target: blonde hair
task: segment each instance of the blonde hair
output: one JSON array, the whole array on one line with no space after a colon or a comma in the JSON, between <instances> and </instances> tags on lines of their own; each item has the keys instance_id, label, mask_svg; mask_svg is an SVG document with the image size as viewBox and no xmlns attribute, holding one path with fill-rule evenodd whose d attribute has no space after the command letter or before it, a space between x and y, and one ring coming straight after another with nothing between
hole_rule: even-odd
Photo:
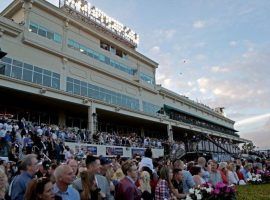
<instances>
[{"instance_id":1,"label":"blonde hair","mask_svg":"<svg viewBox=\"0 0 270 200\"><path fill-rule=\"evenodd\" d=\"M151 193L150 178L150 174L146 171L142 171L140 174L140 182L139 180L140 184L140 188L142 192L147 191L150 193Z\"/></svg>"},{"instance_id":2,"label":"blonde hair","mask_svg":"<svg viewBox=\"0 0 270 200\"><path fill-rule=\"evenodd\" d=\"M8 179L6 174L1 168L0 171L0 179L2 179L2 185L0 185L0 198L3 199L5 198L5 194L8 187Z\"/></svg>"}]
</instances>

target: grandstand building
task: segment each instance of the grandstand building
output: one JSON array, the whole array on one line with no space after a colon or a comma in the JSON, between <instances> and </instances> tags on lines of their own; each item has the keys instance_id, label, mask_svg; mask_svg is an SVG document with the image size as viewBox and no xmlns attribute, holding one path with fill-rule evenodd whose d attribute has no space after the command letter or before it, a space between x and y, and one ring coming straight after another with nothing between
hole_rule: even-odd
<instances>
[{"instance_id":1,"label":"grandstand building","mask_svg":"<svg viewBox=\"0 0 270 200\"><path fill-rule=\"evenodd\" d=\"M0 111L1 115L10 114L15 120L23 117L27 120L42 123L57 124L61 126L85 128L94 133L98 131L125 133L134 132L141 136L164 139L171 141L183 141L185 145L184 152L180 156L188 152L209 153L216 156L239 153L237 144L249 141L239 137L234 127L234 121L224 116L221 109L215 110L196 102L156 84L155 75L158 63L136 51L139 37L134 31L111 18L101 11L81 0L60 0L58 7L44 0L14 0L0 15L0 46L1 50L0 75Z\"/></svg>"}]
</instances>

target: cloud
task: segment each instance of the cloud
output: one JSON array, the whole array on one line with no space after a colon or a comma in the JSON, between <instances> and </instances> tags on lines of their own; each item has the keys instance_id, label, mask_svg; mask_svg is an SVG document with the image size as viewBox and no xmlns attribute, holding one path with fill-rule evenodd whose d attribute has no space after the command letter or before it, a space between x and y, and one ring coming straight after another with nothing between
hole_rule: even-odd
<instances>
[{"instance_id":1,"label":"cloud","mask_svg":"<svg viewBox=\"0 0 270 200\"><path fill-rule=\"evenodd\" d=\"M237 44L237 42L235 41L230 41L229 44L231 47L235 47Z\"/></svg>"},{"instance_id":2,"label":"cloud","mask_svg":"<svg viewBox=\"0 0 270 200\"><path fill-rule=\"evenodd\" d=\"M205 60L207 57L207 56L203 54L199 54L195 56L195 59L201 61L201 60Z\"/></svg>"},{"instance_id":3,"label":"cloud","mask_svg":"<svg viewBox=\"0 0 270 200\"><path fill-rule=\"evenodd\" d=\"M249 118L238 121L235 125L238 126L240 126L253 123L257 123L259 121L263 120L267 118L270 118L270 113L265 114L256 116L250 117Z\"/></svg>"},{"instance_id":4,"label":"cloud","mask_svg":"<svg viewBox=\"0 0 270 200\"><path fill-rule=\"evenodd\" d=\"M198 20L193 23L193 28L200 29L205 27L206 26L206 22L201 20Z\"/></svg>"},{"instance_id":5,"label":"cloud","mask_svg":"<svg viewBox=\"0 0 270 200\"><path fill-rule=\"evenodd\" d=\"M220 72L228 72L229 70L229 69L224 67L218 66L213 66L212 68L211 66L211 71L215 73Z\"/></svg>"},{"instance_id":6,"label":"cloud","mask_svg":"<svg viewBox=\"0 0 270 200\"><path fill-rule=\"evenodd\" d=\"M156 54L160 53L160 47L159 46L155 46L151 48L150 51L151 54Z\"/></svg>"},{"instance_id":7,"label":"cloud","mask_svg":"<svg viewBox=\"0 0 270 200\"><path fill-rule=\"evenodd\" d=\"M261 126L256 128L258 129L255 130L243 132L240 132L240 136L250 140L257 146L260 148L258 149L270 149L270 145L269 140L270 142L270 136L269 132L270 128L270 119L268 116L268 120Z\"/></svg>"}]
</instances>

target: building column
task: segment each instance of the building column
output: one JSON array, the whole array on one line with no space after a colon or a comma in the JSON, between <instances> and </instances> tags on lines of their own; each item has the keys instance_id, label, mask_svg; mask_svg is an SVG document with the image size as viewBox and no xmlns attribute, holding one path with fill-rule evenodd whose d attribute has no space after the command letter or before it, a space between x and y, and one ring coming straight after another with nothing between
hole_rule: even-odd
<instances>
[{"instance_id":1,"label":"building column","mask_svg":"<svg viewBox=\"0 0 270 200\"><path fill-rule=\"evenodd\" d=\"M92 103L88 108L88 124L87 128L90 132L91 135L95 133L96 133L97 129L97 116L96 109L93 105Z\"/></svg>"},{"instance_id":2,"label":"building column","mask_svg":"<svg viewBox=\"0 0 270 200\"><path fill-rule=\"evenodd\" d=\"M144 128L142 126L141 128L141 132L140 130L141 134L141 137L144 137L145 136L144 132Z\"/></svg>"},{"instance_id":3,"label":"building column","mask_svg":"<svg viewBox=\"0 0 270 200\"><path fill-rule=\"evenodd\" d=\"M66 126L66 116L64 112L62 110L59 114L58 123L61 128L62 128Z\"/></svg>"},{"instance_id":4,"label":"building column","mask_svg":"<svg viewBox=\"0 0 270 200\"><path fill-rule=\"evenodd\" d=\"M171 124L168 124L167 126L167 130L168 138L169 142L173 142L173 130Z\"/></svg>"}]
</instances>

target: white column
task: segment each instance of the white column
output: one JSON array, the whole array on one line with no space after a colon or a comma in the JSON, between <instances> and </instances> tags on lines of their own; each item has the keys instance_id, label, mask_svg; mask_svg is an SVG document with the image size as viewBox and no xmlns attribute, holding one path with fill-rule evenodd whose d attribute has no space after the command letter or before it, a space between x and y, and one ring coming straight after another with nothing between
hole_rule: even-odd
<instances>
[{"instance_id":1,"label":"white column","mask_svg":"<svg viewBox=\"0 0 270 200\"><path fill-rule=\"evenodd\" d=\"M167 127L167 131L169 142L173 142L173 132L171 124L168 124Z\"/></svg>"}]
</instances>

